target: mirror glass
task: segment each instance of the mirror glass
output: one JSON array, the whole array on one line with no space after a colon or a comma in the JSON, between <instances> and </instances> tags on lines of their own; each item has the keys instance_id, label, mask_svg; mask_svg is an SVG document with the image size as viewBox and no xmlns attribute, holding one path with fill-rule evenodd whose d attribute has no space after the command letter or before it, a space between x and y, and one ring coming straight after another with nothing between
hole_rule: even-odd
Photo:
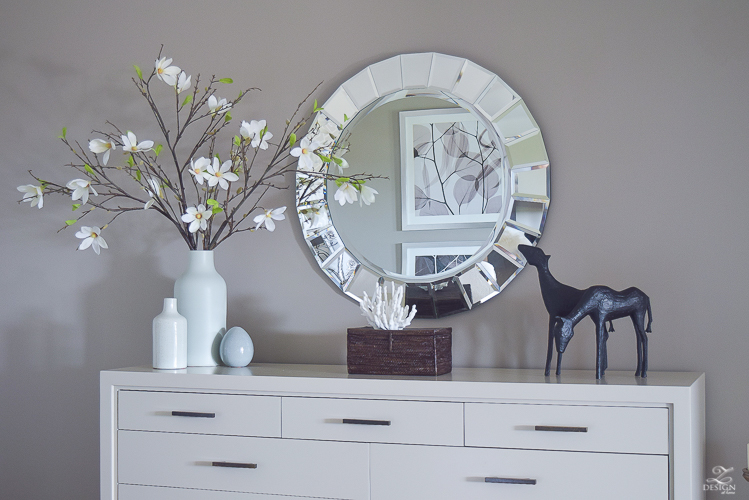
<instances>
[{"instance_id":1,"label":"mirror glass","mask_svg":"<svg viewBox=\"0 0 749 500\"><path fill-rule=\"evenodd\" d=\"M341 86L322 107L307 136L315 136L322 127L331 131L349 166L342 175L365 173L383 177L366 183L378 191L374 204L340 205L333 197L338 187L332 179L325 184L318 176L297 173L297 208L305 238L323 272L346 294L359 301L364 291L371 294L377 282L407 283L406 302L417 306L417 317L438 317L469 310L501 292L526 264L516 245L533 244L541 236L550 200L548 159L539 129L520 97L494 74L464 59L433 53L400 55L368 67Z\"/></svg>"}]
</instances>

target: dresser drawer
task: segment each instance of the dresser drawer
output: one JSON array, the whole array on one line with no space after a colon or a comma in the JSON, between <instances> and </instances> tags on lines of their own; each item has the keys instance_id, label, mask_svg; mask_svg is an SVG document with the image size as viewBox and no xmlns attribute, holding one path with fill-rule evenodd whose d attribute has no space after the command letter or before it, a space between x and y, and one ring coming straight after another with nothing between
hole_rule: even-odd
<instances>
[{"instance_id":1,"label":"dresser drawer","mask_svg":"<svg viewBox=\"0 0 749 500\"><path fill-rule=\"evenodd\" d=\"M273 437L280 437L281 429L281 397L169 392L120 390L118 394L118 428L125 430L141 430L173 432Z\"/></svg>"},{"instance_id":2,"label":"dresser drawer","mask_svg":"<svg viewBox=\"0 0 749 500\"><path fill-rule=\"evenodd\" d=\"M656 454L669 454L669 417L667 408L620 407L494 403L465 403L465 446L537 449Z\"/></svg>"},{"instance_id":3,"label":"dresser drawer","mask_svg":"<svg viewBox=\"0 0 749 500\"><path fill-rule=\"evenodd\" d=\"M118 431L118 483L268 494L366 500L369 493L369 464L367 444L287 440L282 439L129 431Z\"/></svg>"},{"instance_id":4,"label":"dresser drawer","mask_svg":"<svg viewBox=\"0 0 749 500\"><path fill-rule=\"evenodd\" d=\"M463 403L378 400L288 397L283 400L283 438L290 438L388 443L404 443L463 446Z\"/></svg>"},{"instance_id":5,"label":"dresser drawer","mask_svg":"<svg viewBox=\"0 0 749 500\"><path fill-rule=\"evenodd\" d=\"M517 500L582 499L630 500L640 498L651 500L669 500L669 465L667 456L571 452L442 447L428 447L378 444L371 446L371 500L412 500L416 499L447 500L465 499L476 500L495 500L501 498Z\"/></svg>"},{"instance_id":6,"label":"dresser drawer","mask_svg":"<svg viewBox=\"0 0 749 500\"><path fill-rule=\"evenodd\" d=\"M131 485L118 485L118 500L296 500L303 499L304 497L280 495L271 495L248 493L221 491L214 491L193 489Z\"/></svg>"}]
</instances>

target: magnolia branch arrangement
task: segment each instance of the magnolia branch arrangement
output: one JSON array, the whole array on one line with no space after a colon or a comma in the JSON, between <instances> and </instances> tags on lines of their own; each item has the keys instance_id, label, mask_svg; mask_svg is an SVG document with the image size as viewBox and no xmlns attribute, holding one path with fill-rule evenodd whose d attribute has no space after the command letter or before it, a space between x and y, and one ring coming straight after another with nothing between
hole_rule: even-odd
<instances>
[{"instance_id":1,"label":"magnolia branch arrangement","mask_svg":"<svg viewBox=\"0 0 749 500\"><path fill-rule=\"evenodd\" d=\"M299 104L277 139L264 120L243 121L231 136L232 112L247 95L260 89L246 88L232 100L219 97L218 88L233 83L232 79L212 77L202 86L199 73L194 79L172 63L172 59L161 56L161 50L150 73L145 75L137 65L133 83L150 108L160 132L159 142L138 139L136 133L107 121L108 130L94 130L95 137L85 146L68 138L65 127L59 137L75 157L68 166L77 177L64 184L41 178L29 171L37 183L18 186L23 201L42 209L45 195L70 196L76 217L66 221L63 230L104 213L107 221L102 225L81 226L75 236L83 240L78 249L92 248L97 254L108 245L100 233L124 213L154 210L172 223L191 250L211 250L234 234L264 228L273 232L276 220L283 220L286 207L269 208L261 205L262 199L270 190L284 189L288 172L303 172L311 179L308 197L323 187L326 180L334 180L338 187L335 197L342 205L357 200L357 194L369 205L377 192L364 183L379 177L366 174L343 176L347 163L342 157L346 149L338 140L341 128L330 122L314 122L304 137L297 139L300 130L321 110L315 100L310 114L299 116L319 85ZM157 102L157 95L165 95L168 106Z\"/></svg>"}]
</instances>

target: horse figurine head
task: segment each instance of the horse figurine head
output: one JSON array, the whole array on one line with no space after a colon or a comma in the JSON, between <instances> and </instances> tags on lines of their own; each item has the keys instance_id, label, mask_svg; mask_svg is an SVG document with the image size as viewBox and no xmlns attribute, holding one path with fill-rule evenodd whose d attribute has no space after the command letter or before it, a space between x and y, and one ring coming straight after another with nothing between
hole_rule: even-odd
<instances>
[{"instance_id":1,"label":"horse figurine head","mask_svg":"<svg viewBox=\"0 0 749 500\"><path fill-rule=\"evenodd\" d=\"M553 333L558 352L563 353L566 349L567 345L573 336L574 335L573 326L573 320L566 318L557 316L555 319L555 323L553 329Z\"/></svg>"},{"instance_id":2,"label":"horse figurine head","mask_svg":"<svg viewBox=\"0 0 749 500\"><path fill-rule=\"evenodd\" d=\"M547 265L549 260L550 256L544 253L542 249L528 245L522 244L518 245L518 249L522 254L530 265L543 267Z\"/></svg>"}]
</instances>

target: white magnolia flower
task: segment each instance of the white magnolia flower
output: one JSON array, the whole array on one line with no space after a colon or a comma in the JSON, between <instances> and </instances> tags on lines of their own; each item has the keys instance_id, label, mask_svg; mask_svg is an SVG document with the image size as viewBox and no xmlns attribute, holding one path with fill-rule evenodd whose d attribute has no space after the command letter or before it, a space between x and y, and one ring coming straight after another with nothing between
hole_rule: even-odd
<instances>
[{"instance_id":1,"label":"white magnolia flower","mask_svg":"<svg viewBox=\"0 0 749 500\"><path fill-rule=\"evenodd\" d=\"M91 184L91 181L86 179L75 179L68 182L66 186L67 188L72 190L72 200L74 201L80 199L83 204L87 203L89 195L89 189L94 196L98 196L98 194Z\"/></svg>"},{"instance_id":2,"label":"white magnolia flower","mask_svg":"<svg viewBox=\"0 0 749 500\"><path fill-rule=\"evenodd\" d=\"M348 168L349 166L348 162L343 158L338 157L341 163L339 165L338 162L333 161L329 163L329 169L334 168L336 169L339 175L343 175L344 173L344 169Z\"/></svg>"},{"instance_id":3,"label":"white magnolia flower","mask_svg":"<svg viewBox=\"0 0 749 500\"><path fill-rule=\"evenodd\" d=\"M267 141L273 137L273 134L268 131L262 132L266 127L266 120L261 120L259 121L253 120L249 123L244 120L240 128L240 133L244 138L252 141L251 146L255 148L259 147L265 151L268 147Z\"/></svg>"},{"instance_id":4,"label":"white magnolia flower","mask_svg":"<svg viewBox=\"0 0 749 500\"><path fill-rule=\"evenodd\" d=\"M341 132L335 124L331 121L327 120L319 123L319 127L315 136L314 135L313 141L317 142L324 147L329 147L333 145L335 141L339 136Z\"/></svg>"},{"instance_id":5,"label":"white magnolia flower","mask_svg":"<svg viewBox=\"0 0 749 500\"><path fill-rule=\"evenodd\" d=\"M16 187L18 191L24 193L22 200L24 202L29 201L31 207L37 206L40 210L43 206L43 189L41 185L37 186L29 184Z\"/></svg>"},{"instance_id":6,"label":"white magnolia flower","mask_svg":"<svg viewBox=\"0 0 749 500\"><path fill-rule=\"evenodd\" d=\"M334 198L339 202L341 206L345 205L348 202L353 204L357 199L357 190L352 184L348 182L343 182L336 192Z\"/></svg>"},{"instance_id":7,"label":"white magnolia flower","mask_svg":"<svg viewBox=\"0 0 749 500\"><path fill-rule=\"evenodd\" d=\"M102 139L96 139L90 140L89 144L89 148L93 153L98 154L104 153L103 158L103 164L106 165L108 161L111 151L116 149L116 145L112 140L107 141Z\"/></svg>"},{"instance_id":8,"label":"white magnolia flower","mask_svg":"<svg viewBox=\"0 0 749 500\"><path fill-rule=\"evenodd\" d=\"M164 57L155 61L156 75L159 79L172 86L176 86L177 78L181 71L179 67L171 65L172 61L172 58Z\"/></svg>"},{"instance_id":9,"label":"white magnolia flower","mask_svg":"<svg viewBox=\"0 0 749 500\"><path fill-rule=\"evenodd\" d=\"M123 143L123 151L131 153L146 151L150 150L154 145L153 141L148 140L138 143L134 132L128 131L126 136L124 135L120 137Z\"/></svg>"},{"instance_id":10,"label":"white magnolia flower","mask_svg":"<svg viewBox=\"0 0 749 500\"><path fill-rule=\"evenodd\" d=\"M151 188L151 190L146 190L151 198L156 197L163 198L163 194L162 187L160 182L157 178L151 177L146 181Z\"/></svg>"},{"instance_id":11,"label":"white magnolia flower","mask_svg":"<svg viewBox=\"0 0 749 500\"><path fill-rule=\"evenodd\" d=\"M365 185L360 185L360 196L361 194L360 203L361 207L362 201L367 205L369 205L375 201L375 195L380 193L373 188L369 187Z\"/></svg>"},{"instance_id":12,"label":"white magnolia flower","mask_svg":"<svg viewBox=\"0 0 749 500\"><path fill-rule=\"evenodd\" d=\"M181 218L184 223L189 223L189 230L192 234L200 230L206 230L208 221L212 215L212 211L209 207L208 209L202 204L200 204L196 207L188 207L185 214L183 214Z\"/></svg>"},{"instance_id":13,"label":"white magnolia flower","mask_svg":"<svg viewBox=\"0 0 749 500\"><path fill-rule=\"evenodd\" d=\"M286 210L286 206L281 207L270 210L265 210L264 213L257 216L253 219L256 224L256 230L264 225L268 230L272 232L275 228L275 224L274 220L284 220L286 216L282 213Z\"/></svg>"},{"instance_id":14,"label":"white magnolia flower","mask_svg":"<svg viewBox=\"0 0 749 500\"><path fill-rule=\"evenodd\" d=\"M323 212L320 207L313 207L307 209L304 213L308 221L310 228L316 228L320 226L325 220Z\"/></svg>"},{"instance_id":15,"label":"white magnolia flower","mask_svg":"<svg viewBox=\"0 0 749 500\"><path fill-rule=\"evenodd\" d=\"M304 137L300 142L299 146L291 150L290 154L295 157L299 157L298 166L299 170L304 171L318 171L322 165L322 160L315 152L315 150L322 146L317 142L306 137Z\"/></svg>"},{"instance_id":16,"label":"white magnolia flower","mask_svg":"<svg viewBox=\"0 0 749 500\"><path fill-rule=\"evenodd\" d=\"M207 174L208 184L211 188L217 184L223 189L227 190L229 186L229 182L237 181L239 178L237 175L230 171L232 165L232 161L228 160L224 162L219 166L219 159L215 156L213 159L213 163L207 167Z\"/></svg>"},{"instance_id":17,"label":"white magnolia flower","mask_svg":"<svg viewBox=\"0 0 749 500\"><path fill-rule=\"evenodd\" d=\"M206 172L211 163L209 159L202 157L197 160L193 162L191 159L191 166L189 171L194 177L197 182L202 185L204 180L210 178L210 175Z\"/></svg>"},{"instance_id":18,"label":"white magnolia flower","mask_svg":"<svg viewBox=\"0 0 749 500\"><path fill-rule=\"evenodd\" d=\"M100 248L108 249L108 245L101 235L101 229L97 227L82 226L75 236L83 240L77 250L84 250L90 246L91 246L97 255L100 254Z\"/></svg>"},{"instance_id":19,"label":"white magnolia flower","mask_svg":"<svg viewBox=\"0 0 749 500\"><path fill-rule=\"evenodd\" d=\"M212 115L224 113L230 109L232 104L227 102L226 98L222 98L219 100L214 96L216 95L211 95L208 99L207 103L209 108Z\"/></svg>"},{"instance_id":20,"label":"white magnolia flower","mask_svg":"<svg viewBox=\"0 0 749 500\"><path fill-rule=\"evenodd\" d=\"M183 70L179 75L178 79L175 84L176 89L177 93L181 93L191 87L191 76L187 75Z\"/></svg>"},{"instance_id":21,"label":"white magnolia flower","mask_svg":"<svg viewBox=\"0 0 749 500\"><path fill-rule=\"evenodd\" d=\"M152 198L151 197L144 205L144 210L145 210L149 209L154 203L156 201Z\"/></svg>"}]
</instances>

